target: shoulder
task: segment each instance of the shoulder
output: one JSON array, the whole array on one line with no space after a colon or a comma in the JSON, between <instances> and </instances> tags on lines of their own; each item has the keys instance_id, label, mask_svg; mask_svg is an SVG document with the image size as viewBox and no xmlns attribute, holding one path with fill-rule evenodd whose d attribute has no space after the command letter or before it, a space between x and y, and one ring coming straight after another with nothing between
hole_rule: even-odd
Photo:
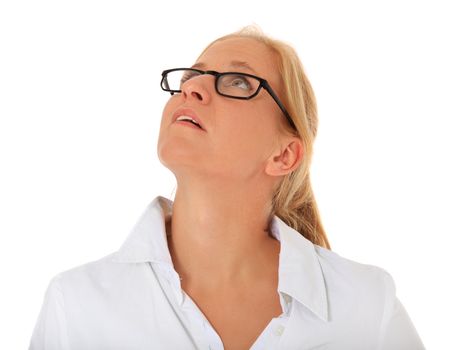
<instances>
[{"instance_id":1,"label":"shoulder","mask_svg":"<svg viewBox=\"0 0 452 350\"><path fill-rule=\"evenodd\" d=\"M61 272L52 279L51 283L56 285L65 293L72 293L75 291L83 292L83 290L105 290L120 285L127 280L127 276L130 275L131 270L135 270L138 268L143 268L142 264L121 263L116 261L117 251L94 261L88 262Z\"/></svg>"},{"instance_id":2,"label":"shoulder","mask_svg":"<svg viewBox=\"0 0 452 350\"><path fill-rule=\"evenodd\" d=\"M319 246L314 245L315 250L323 273L326 285L338 292L351 293L352 296L366 295L366 298L372 296L382 301L390 299L395 296L395 284L393 278L390 273L383 268L375 265L361 263L341 256L337 253Z\"/></svg>"},{"instance_id":3,"label":"shoulder","mask_svg":"<svg viewBox=\"0 0 452 350\"><path fill-rule=\"evenodd\" d=\"M383 268L375 265L362 263L346 258L337 253L322 247L315 245L313 246L317 254L321 267L327 272L340 274L345 277L352 278L361 278L367 276L371 278L386 279L392 279L391 275Z\"/></svg>"},{"instance_id":4,"label":"shoulder","mask_svg":"<svg viewBox=\"0 0 452 350\"><path fill-rule=\"evenodd\" d=\"M99 259L87 262L73 267L69 269L63 271L58 274L55 278L62 280L69 280L75 278L79 278L83 276L87 276L100 275L107 273L114 267L114 258L117 253L113 253Z\"/></svg>"}]
</instances>

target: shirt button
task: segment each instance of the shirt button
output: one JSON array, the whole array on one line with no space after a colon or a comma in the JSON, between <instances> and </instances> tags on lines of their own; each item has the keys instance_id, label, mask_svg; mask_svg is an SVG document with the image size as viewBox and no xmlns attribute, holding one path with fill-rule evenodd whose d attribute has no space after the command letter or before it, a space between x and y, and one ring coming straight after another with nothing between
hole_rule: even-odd
<instances>
[{"instance_id":1,"label":"shirt button","mask_svg":"<svg viewBox=\"0 0 452 350\"><path fill-rule=\"evenodd\" d=\"M283 333L285 328L283 327L285 326L280 325L276 327L274 332L276 336L281 336Z\"/></svg>"},{"instance_id":2,"label":"shirt button","mask_svg":"<svg viewBox=\"0 0 452 350\"><path fill-rule=\"evenodd\" d=\"M292 299L289 295L283 294L284 302L285 300L286 304L291 304L289 303L293 300Z\"/></svg>"}]
</instances>

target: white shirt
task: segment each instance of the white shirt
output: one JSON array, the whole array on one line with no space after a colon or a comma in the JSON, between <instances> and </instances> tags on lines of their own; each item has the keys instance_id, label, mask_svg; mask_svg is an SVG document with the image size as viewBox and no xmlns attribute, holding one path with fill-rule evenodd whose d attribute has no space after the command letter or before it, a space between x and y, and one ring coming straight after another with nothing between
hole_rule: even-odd
<instances>
[{"instance_id":1,"label":"white shirt","mask_svg":"<svg viewBox=\"0 0 452 350\"><path fill-rule=\"evenodd\" d=\"M219 350L224 349L221 339L197 306L181 288L180 279L173 266L167 243L165 222L171 215L172 202L162 197L157 197L146 209L119 251L101 259L59 274L50 283L31 341L30 350L106 350L183 349ZM283 313L271 321L252 346L252 350L272 349L393 350L416 350L424 347L407 313L395 294L395 285L390 275L380 268L351 261L312 243L275 216L272 221L271 232L280 242L278 291Z\"/></svg>"}]
</instances>

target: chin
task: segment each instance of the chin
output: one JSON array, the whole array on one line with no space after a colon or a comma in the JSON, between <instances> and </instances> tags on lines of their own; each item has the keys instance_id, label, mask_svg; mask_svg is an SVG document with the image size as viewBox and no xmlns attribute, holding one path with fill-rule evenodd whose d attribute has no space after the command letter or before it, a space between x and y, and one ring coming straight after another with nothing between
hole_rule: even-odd
<instances>
[{"instance_id":1,"label":"chin","mask_svg":"<svg viewBox=\"0 0 452 350\"><path fill-rule=\"evenodd\" d=\"M192 145L187 144L186 140L176 140L172 139L171 142L159 141L157 149L157 154L161 164L167 168L174 173L177 168L184 167L197 167L202 162L201 158L202 152L196 151Z\"/></svg>"}]
</instances>

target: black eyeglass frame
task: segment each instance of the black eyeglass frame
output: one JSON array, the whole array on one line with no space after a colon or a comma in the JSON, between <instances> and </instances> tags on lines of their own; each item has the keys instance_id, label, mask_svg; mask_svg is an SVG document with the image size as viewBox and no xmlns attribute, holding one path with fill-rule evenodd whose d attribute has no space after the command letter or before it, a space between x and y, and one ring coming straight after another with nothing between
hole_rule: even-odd
<instances>
[{"instance_id":1,"label":"black eyeglass frame","mask_svg":"<svg viewBox=\"0 0 452 350\"><path fill-rule=\"evenodd\" d=\"M181 93L183 90L172 90L168 88L167 74L176 71L180 71L185 70L197 72L201 75L207 74L215 76L215 89L218 94L225 97L237 99L248 100L256 96L263 87L266 90L277 104L293 129L296 130L295 124L284 106L282 102L277 96L274 90L270 86L267 80L257 76L251 74L239 72L219 72L211 70L206 71L193 68L172 68L174 69L163 70L162 75L161 86L162 90L169 92L173 95L175 93ZM253 78L259 81L259 85L255 92L252 95L245 97L228 95L220 92L218 88L218 82L221 77L227 75L235 75L237 74Z\"/></svg>"}]
</instances>

